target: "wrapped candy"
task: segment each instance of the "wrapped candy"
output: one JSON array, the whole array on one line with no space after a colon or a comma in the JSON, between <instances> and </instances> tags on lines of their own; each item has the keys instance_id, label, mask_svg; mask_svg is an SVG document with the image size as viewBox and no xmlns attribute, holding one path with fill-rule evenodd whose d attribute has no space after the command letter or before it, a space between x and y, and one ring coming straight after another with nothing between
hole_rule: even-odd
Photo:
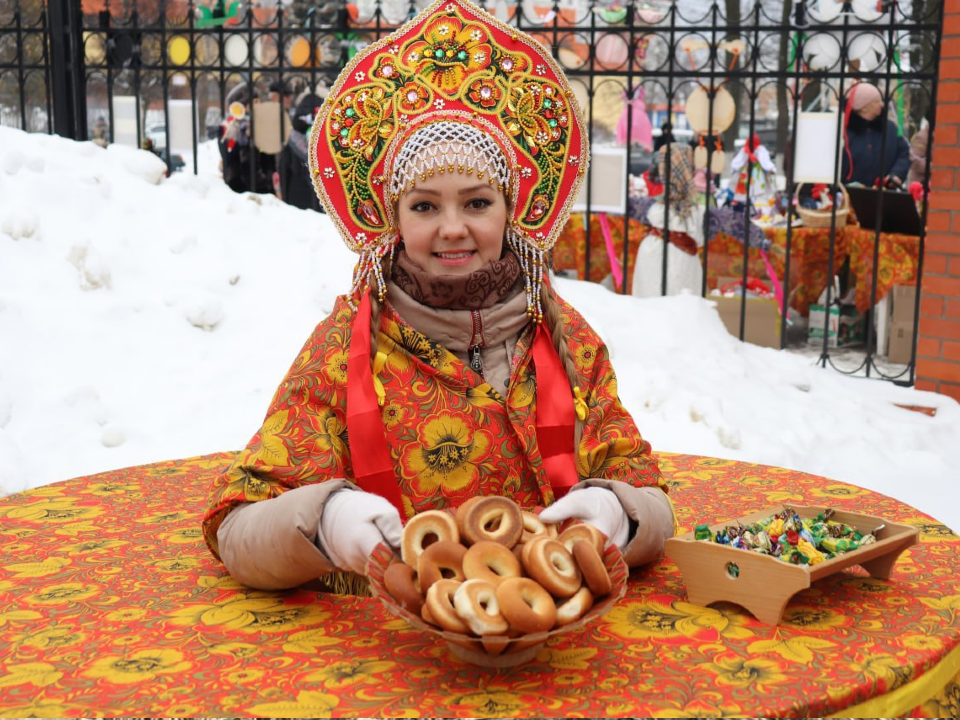
<instances>
[{"instance_id":1,"label":"wrapped candy","mask_svg":"<svg viewBox=\"0 0 960 720\"><path fill-rule=\"evenodd\" d=\"M708 524L700 524L695 527L694 536L695 540L699 540L712 541L712 534Z\"/></svg>"},{"instance_id":2,"label":"wrapped candy","mask_svg":"<svg viewBox=\"0 0 960 720\"><path fill-rule=\"evenodd\" d=\"M803 519L789 507L769 518L745 526L739 523L713 532L707 524L697 525L694 534L695 539L727 545L741 549L771 555L791 564L815 565L845 552L856 551L861 545L876 541L873 534L862 534L854 527L832 520L833 510L828 510L812 518Z\"/></svg>"}]
</instances>

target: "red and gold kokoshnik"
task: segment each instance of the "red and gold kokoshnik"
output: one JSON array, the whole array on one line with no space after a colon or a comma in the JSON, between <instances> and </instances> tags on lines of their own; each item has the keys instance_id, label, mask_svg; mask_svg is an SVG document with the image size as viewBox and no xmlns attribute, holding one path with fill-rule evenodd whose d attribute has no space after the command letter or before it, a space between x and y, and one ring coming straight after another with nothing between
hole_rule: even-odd
<instances>
[{"instance_id":1,"label":"red and gold kokoshnik","mask_svg":"<svg viewBox=\"0 0 960 720\"><path fill-rule=\"evenodd\" d=\"M499 143L511 167L511 187L506 190L513 208L512 231L534 251L545 252L554 246L587 169L589 149L578 104L561 69L538 42L465 0L441 0L432 5L394 33L362 49L342 71L320 111L311 134L310 166L316 191L349 248L361 255L360 265L372 263L390 251L398 241L393 214L395 199L389 198L390 163L399 146L415 129L436 121L466 122L489 133Z\"/></svg>"}]
</instances>

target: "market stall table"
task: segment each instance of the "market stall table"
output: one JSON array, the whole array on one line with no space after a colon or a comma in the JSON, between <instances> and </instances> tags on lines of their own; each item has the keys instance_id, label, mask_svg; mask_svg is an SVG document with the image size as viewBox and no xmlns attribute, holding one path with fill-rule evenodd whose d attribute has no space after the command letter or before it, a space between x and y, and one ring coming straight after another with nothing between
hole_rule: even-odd
<instances>
[{"instance_id":1,"label":"market stall table","mask_svg":"<svg viewBox=\"0 0 960 720\"><path fill-rule=\"evenodd\" d=\"M824 505L878 515L919 528L921 541L901 555L889 580L877 580L857 569L830 575L792 597L779 626L764 625L736 605L722 603L703 608L689 603L677 568L668 558L632 572L625 598L603 617L578 632L554 637L529 663L499 671L459 662L444 644L397 619L373 598L331 596L304 589L282 592L252 591L232 581L204 547L199 528L208 483L234 456L226 453L124 469L53 484L0 500L0 716L471 716L723 716L809 717L902 714L960 716L960 588L955 567L960 538L937 521L889 497L838 482L790 470L695 456L660 455L683 531L781 503Z\"/></svg>"},{"instance_id":2,"label":"market stall table","mask_svg":"<svg viewBox=\"0 0 960 720\"><path fill-rule=\"evenodd\" d=\"M627 264L624 270L629 293L633 275L633 265L639 246L650 229L634 218L608 217L606 224L610 239L608 250L598 212L591 215L589 234L582 214L572 214L554 249L555 269L575 271L580 279L602 282L612 271L611 255L622 265L624 235L627 239ZM830 228L792 227L790 242L791 267L787 291L793 308L805 316L826 286L829 273ZM834 244L834 273L839 272L845 258L849 257L851 273L856 280L854 303L861 313L870 308L874 268L874 248L877 234L852 223L836 230ZM877 303L881 300L894 285L915 285L919 260L919 236L881 233L878 242ZM721 231L710 240L707 250L707 283L709 290L717 286L719 278L729 277L740 278L743 272L743 242L727 233ZM778 279L782 280L786 269L787 228L767 228L764 232L771 243L768 257ZM748 254L748 274L760 278L767 276L766 266L757 248L750 248ZM589 253L590 275L587 279L584 271Z\"/></svg>"}]
</instances>

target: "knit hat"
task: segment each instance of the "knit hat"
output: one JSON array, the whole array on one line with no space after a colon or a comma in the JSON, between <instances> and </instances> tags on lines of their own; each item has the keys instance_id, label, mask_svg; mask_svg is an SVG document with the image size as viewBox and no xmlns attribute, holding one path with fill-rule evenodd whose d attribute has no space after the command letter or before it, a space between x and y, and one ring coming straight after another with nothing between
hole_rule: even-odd
<instances>
[{"instance_id":1,"label":"knit hat","mask_svg":"<svg viewBox=\"0 0 960 720\"><path fill-rule=\"evenodd\" d=\"M877 100L882 100L882 95L880 91L876 86L869 83L860 82L853 85L847 93L848 101L853 111L859 111L871 103Z\"/></svg>"},{"instance_id":2,"label":"knit hat","mask_svg":"<svg viewBox=\"0 0 960 720\"><path fill-rule=\"evenodd\" d=\"M311 93L307 93L300 97L293 113L292 122L293 129L298 132L306 133L310 130L317 113L323 102L319 96Z\"/></svg>"}]
</instances>

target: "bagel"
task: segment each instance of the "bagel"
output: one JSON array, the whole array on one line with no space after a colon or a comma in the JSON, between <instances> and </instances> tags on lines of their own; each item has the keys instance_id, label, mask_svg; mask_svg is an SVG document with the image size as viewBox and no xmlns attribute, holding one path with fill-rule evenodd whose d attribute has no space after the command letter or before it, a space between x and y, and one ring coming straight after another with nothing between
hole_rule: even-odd
<instances>
[{"instance_id":1,"label":"bagel","mask_svg":"<svg viewBox=\"0 0 960 720\"><path fill-rule=\"evenodd\" d=\"M602 557L606 548L607 540L605 535L593 525L585 523L579 523L569 527L559 534L557 539L567 550L572 552L572 548L574 543L579 540L586 540L592 544L596 550L598 554Z\"/></svg>"},{"instance_id":2,"label":"bagel","mask_svg":"<svg viewBox=\"0 0 960 720\"><path fill-rule=\"evenodd\" d=\"M462 566L462 562L467 549L458 542L446 541L440 541L430 545L420 554L417 568L421 591L427 592L431 586L441 579L451 579L460 582L465 579Z\"/></svg>"},{"instance_id":3,"label":"bagel","mask_svg":"<svg viewBox=\"0 0 960 720\"><path fill-rule=\"evenodd\" d=\"M507 578L519 577L522 573L521 563L512 551L503 545L490 541L480 541L471 546L463 556L462 566L465 579L482 579L490 582L497 586Z\"/></svg>"},{"instance_id":4,"label":"bagel","mask_svg":"<svg viewBox=\"0 0 960 720\"><path fill-rule=\"evenodd\" d=\"M555 624L557 608L552 596L540 585L532 579L523 577L514 577L503 580L497 588L496 593L500 611L509 624L511 629L524 634L543 632L551 629Z\"/></svg>"},{"instance_id":5,"label":"bagel","mask_svg":"<svg viewBox=\"0 0 960 720\"><path fill-rule=\"evenodd\" d=\"M416 569L420 554L431 544L441 541L460 542L460 536L456 521L450 513L440 510L428 510L413 516L404 527L401 542L401 559L408 565Z\"/></svg>"},{"instance_id":6,"label":"bagel","mask_svg":"<svg viewBox=\"0 0 960 720\"><path fill-rule=\"evenodd\" d=\"M417 615L421 614L424 598L417 584L416 574L413 568L401 562L394 562L385 569L383 577L384 586L393 598L404 608Z\"/></svg>"},{"instance_id":7,"label":"bagel","mask_svg":"<svg viewBox=\"0 0 960 720\"><path fill-rule=\"evenodd\" d=\"M469 628L460 618L453 604L454 597L461 583L457 581L442 579L433 584L427 592L421 614L424 620L447 631L465 634L469 634Z\"/></svg>"},{"instance_id":8,"label":"bagel","mask_svg":"<svg viewBox=\"0 0 960 720\"><path fill-rule=\"evenodd\" d=\"M594 603L594 599L592 594L588 588L584 586L570 597L557 605L556 620L556 626L559 627L567 625L574 622L582 617L590 610Z\"/></svg>"},{"instance_id":9,"label":"bagel","mask_svg":"<svg viewBox=\"0 0 960 720\"><path fill-rule=\"evenodd\" d=\"M535 513L525 510L521 510L521 517L523 529L519 543L526 543L538 537L545 537L556 538L558 535L557 525L544 523Z\"/></svg>"},{"instance_id":10,"label":"bagel","mask_svg":"<svg viewBox=\"0 0 960 720\"><path fill-rule=\"evenodd\" d=\"M453 600L454 607L461 620L465 622L472 632L479 636L494 635L501 635L507 632L509 626L506 620L500 612L496 594L496 587L491 583L483 580L475 579L462 582L456 590Z\"/></svg>"},{"instance_id":11,"label":"bagel","mask_svg":"<svg viewBox=\"0 0 960 720\"><path fill-rule=\"evenodd\" d=\"M612 590L612 582L608 571L604 564L602 556L598 554L592 543L581 541L573 542L572 554L582 574L583 581L595 597L607 595Z\"/></svg>"},{"instance_id":12,"label":"bagel","mask_svg":"<svg viewBox=\"0 0 960 720\"><path fill-rule=\"evenodd\" d=\"M457 509L456 520L463 543L468 546L483 540L495 541L511 549L520 540L523 529L520 507L510 499L496 496L471 498Z\"/></svg>"},{"instance_id":13,"label":"bagel","mask_svg":"<svg viewBox=\"0 0 960 720\"><path fill-rule=\"evenodd\" d=\"M540 584L552 595L557 598L568 598L580 589L582 581L581 573L569 551L557 539L541 538L525 545L522 554L522 563L529 576Z\"/></svg>"}]
</instances>

